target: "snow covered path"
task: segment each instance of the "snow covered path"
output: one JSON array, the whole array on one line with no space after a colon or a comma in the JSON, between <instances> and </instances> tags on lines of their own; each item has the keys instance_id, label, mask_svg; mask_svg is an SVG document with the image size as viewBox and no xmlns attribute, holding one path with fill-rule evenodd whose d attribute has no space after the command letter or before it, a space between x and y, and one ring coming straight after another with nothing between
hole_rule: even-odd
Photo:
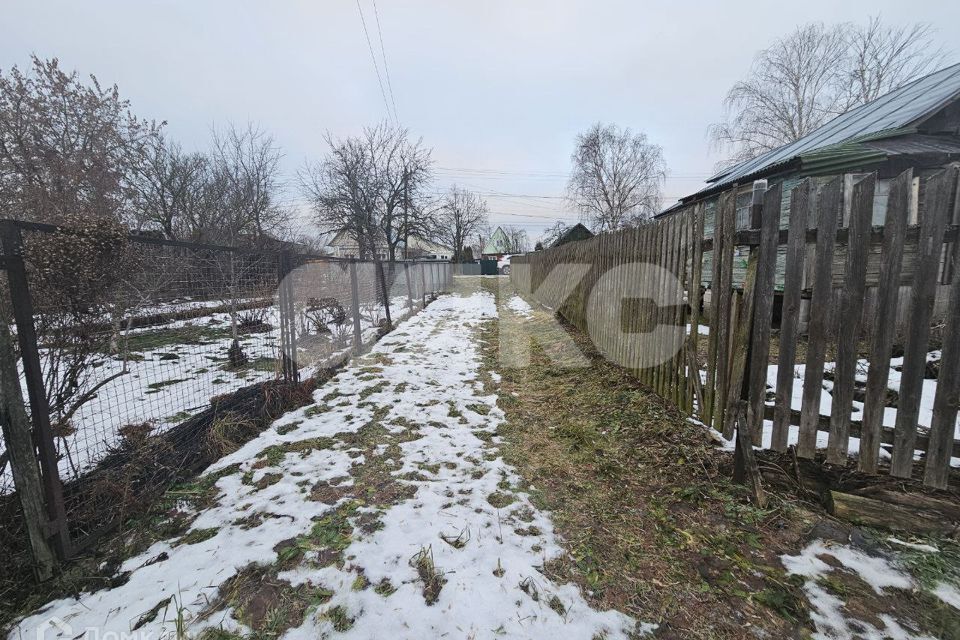
<instances>
[{"instance_id":1,"label":"snow covered path","mask_svg":"<svg viewBox=\"0 0 960 640\"><path fill-rule=\"evenodd\" d=\"M479 346L481 324L497 315L493 296L486 292L464 296L444 296L407 321L315 393L315 403L284 416L260 436L205 471L209 500L200 508L188 502L179 507L191 524L179 537L158 542L120 567L129 576L119 586L52 603L15 627L10 638L34 638L37 626L47 625L46 638L101 637L108 631L149 640L205 634L207 638L266 633L291 639L302 638L625 638L650 628L618 612L591 610L574 584L553 584L537 568L562 553L548 515L535 509L527 495L517 489L521 479L497 454L497 428L504 416L496 404L496 375L483 371Z\"/></svg>"}]
</instances>

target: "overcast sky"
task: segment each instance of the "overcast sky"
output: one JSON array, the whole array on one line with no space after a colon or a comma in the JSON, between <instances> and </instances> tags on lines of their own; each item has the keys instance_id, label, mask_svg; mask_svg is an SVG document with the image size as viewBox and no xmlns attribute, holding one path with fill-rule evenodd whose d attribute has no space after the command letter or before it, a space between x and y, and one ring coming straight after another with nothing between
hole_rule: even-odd
<instances>
[{"instance_id":1,"label":"overcast sky","mask_svg":"<svg viewBox=\"0 0 960 640\"><path fill-rule=\"evenodd\" d=\"M956 61L960 40L960 2L806 1L791 11L773 3L493 1L378 1L378 12L390 83L385 75L373 0L359 0L387 95L391 85L399 121L434 150L438 189L455 182L486 195L495 224L522 224L534 239L554 220L576 221L561 199L575 134L597 120L641 130L662 147L671 173L664 189L667 203L698 189L718 159L707 143L706 128L721 116L722 100L729 85L746 75L755 52L804 21L861 21L878 12L890 24L924 20L937 26L937 38ZM6 26L0 45L0 69L26 64L30 53L60 58L62 66L117 84L138 115L168 122L167 133L189 149L205 149L214 123L255 121L271 132L283 150L291 202L296 202L295 174L306 160L323 157L325 131L347 136L388 116L355 0L300 2L177 1L0 1L0 14Z\"/></svg>"}]
</instances>

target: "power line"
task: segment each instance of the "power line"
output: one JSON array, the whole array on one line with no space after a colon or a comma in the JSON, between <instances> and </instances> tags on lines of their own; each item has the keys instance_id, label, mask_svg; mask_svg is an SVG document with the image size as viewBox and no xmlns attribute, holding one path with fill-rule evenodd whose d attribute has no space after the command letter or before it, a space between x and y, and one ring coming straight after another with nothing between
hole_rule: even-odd
<instances>
[{"instance_id":1,"label":"power line","mask_svg":"<svg viewBox=\"0 0 960 640\"><path fill-rule=\"evenodd\" d=\"M394 116L399 125L399 118L395 101L390 72L388 67L379 16L376 0L372 0L375 13L375 17L383 62L385 74L387 79L387 85L389 90L391 102L393 106Z\"/></svg>"},{"instance_id":2,"label":"power line","mask_svg":"<svg viewBox=\"0 0 960 640\"><path fill-rule=\"evenodd\" d=\"M570 172L561 172L530 170L506 170L483 168L451 167L447 167L437 166L435 170L446 173L457 173L466 175L479 174L474 177L485 176L519 176L552 178L565 178L570 176ZM673 173L665 177L668 178L687 178L691 179L698 178L709 178L714 174L684 173Z\"/></svg>"},{"instance_id":3,"label":"power line","mask_svg":"<svg viewBox=\"0 0 960 640\"><path fill-rule=\"evenodd\" d=\"M387 111L388 119L390 115L390 105L387 98L379 68L372 46L362 9L359 0L356 2L367 44L375 70L383 100Z\"/></svg>"}]
</instances>

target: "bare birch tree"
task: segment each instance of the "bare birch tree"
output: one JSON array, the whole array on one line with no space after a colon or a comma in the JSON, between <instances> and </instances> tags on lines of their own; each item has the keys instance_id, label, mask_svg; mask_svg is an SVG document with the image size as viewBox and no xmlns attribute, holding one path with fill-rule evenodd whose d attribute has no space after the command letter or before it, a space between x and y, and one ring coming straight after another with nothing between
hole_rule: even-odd
<instances>
[{"instance_id":1,"label":"bare birch tree","mask_svg":"<svg viewBox=\"0 0 960 640\"><path fill-rule=\"evenodd\" d=\"M946 56L942 48L935 46L933 38L935 32L930 25L922 23L900 26L884 25L878 15L870 18L866 25L851 27L845 31L849 57L846 70L847 80L842 86L848 90L847 107L851 108L870 101L932 71L945 62Z\"/></svg>"},{"instance_id":2,"label":"bare birch tree","mask_svg":"<svg viewBox=\"0 0 960 640\"><path fill-rule=\"evenodd\" d=\"M724 101L724 120L710 127L709 135L717 148L729 153L727 164L746 160L805 136L835 117L901 86L928 72L944 60L943 51L932 47L932 28L923 24L901 27L887 27L877 18L871 18L867 25L810 23L801 27L757 54L748 78L736 83L729 91Z\"/></svg>"},{"instance_id":3,"label":"bare birch tree","mask_svg":"<svg viewBox=\"0 0 960 640\"><path fill-rule=\"evenodd\" d=\"M574 152L571 157L573 168L567 187L567 198L580 214L581 220L596 232L613 231L651 217L660 210L662 198L661 189L666 177L666 166L660 146L649 142L645 134L632 132L629 128L621 129L617 125L596 123L587 131L577 136Z\"/></svg>"},{"instance_id":4,"label":"bare birch tree","mask_svg":"<svg viewBox=\"0 0 960 640\"><path fill-rule=\"evenodd\" d=\"M544 231L541 237L541 241L544 247L548 248L570 229L570 225L560 220L558 220Z\"/></svg>"}]
</instances>

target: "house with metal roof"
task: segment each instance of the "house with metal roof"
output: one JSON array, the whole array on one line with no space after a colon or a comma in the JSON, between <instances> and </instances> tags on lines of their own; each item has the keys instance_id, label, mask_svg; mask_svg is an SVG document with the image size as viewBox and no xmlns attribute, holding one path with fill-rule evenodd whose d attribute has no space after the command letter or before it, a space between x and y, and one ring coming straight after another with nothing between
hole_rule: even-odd
<instances>
[{"instance_id":1,"label":"house with metal roof","mask_svg":"<svg viewBox=\"0 0 960 640\"><path fill-rule=\"evenodd\" d=\"M925 76L835 118L810 134L752 159L720 171L707 180L708 186L696 193L684 198L663 213L668 213L735 187L749 184L758 179L774 180L814 176L830 176L877 171L880 179L889 178L907 168L935 169L960 158L960 63Z\"/></svg>"},{"instance_id":2,"label":"house with metal roof","mask_svg":"<svg viewBox=\"0 0 960 640\"><path fill-rule=\"evenodd\" d=\"M737 229L749 228L749 208L753 183L758 180L782 183L781 228L786 228L789 217L791 190L805 179L811 177L819 187L838 177L843 178L844 198L842 227L847 224L853 185L866 174L876 171L878 179L873 212L873 225L883 225L891 180L907 169L913 169L914 191L911 201L910 223L915 224L920 199L920 178L934 174L950 163L960 161L960 63L927 75L839 116L800 139L718 172L707 180L707 187L684 198L657 216L662 217L697 206L704 208L704 237L712 237L716 211L721 194L736 193ZM705 254L704 285L710 285L712 255ZM777 283L782 286L785 247L781 247ZM741 247L742 263L734 274L735 281L740 281L748 250ZM955 215L954 224L960 223L960 207L954 204Z\"/></svg>"}]
</instances>

